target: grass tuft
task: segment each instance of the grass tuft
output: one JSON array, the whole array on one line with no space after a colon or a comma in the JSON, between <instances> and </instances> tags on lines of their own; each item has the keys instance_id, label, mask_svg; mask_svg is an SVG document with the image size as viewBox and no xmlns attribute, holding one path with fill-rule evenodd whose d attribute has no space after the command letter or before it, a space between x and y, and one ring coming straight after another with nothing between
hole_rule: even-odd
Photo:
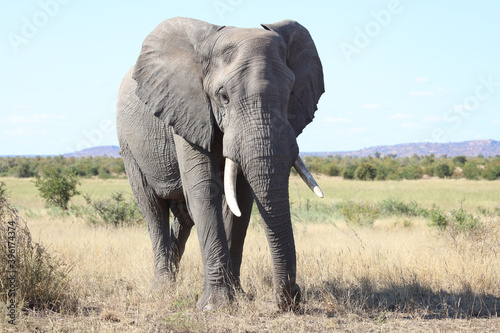
<instances>
[{"instance_id":1,"label":"grass tuft","mask_svg":"<svg viewBox=\"0 0 500 333\"><path fill-rule=\"evenodd\" d=\"M0 264L2 268L0 275L0 302L6 305L14 304L17 310L28 309L42 309L67 312L75 311L77 304L77 299L71 292L68 276L71 270L63 261L54 257L41 245L33 241L29 230L25 222L14 208L8 204L4 197L0 201Z\"/></svg>"}]
</instances>

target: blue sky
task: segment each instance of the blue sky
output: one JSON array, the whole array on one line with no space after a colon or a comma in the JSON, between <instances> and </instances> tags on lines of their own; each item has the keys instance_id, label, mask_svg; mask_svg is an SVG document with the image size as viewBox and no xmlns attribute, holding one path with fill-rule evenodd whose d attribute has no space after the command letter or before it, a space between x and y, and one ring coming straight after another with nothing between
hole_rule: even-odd
<instances>
[{"instance_id":1,"label":"blue sky","mask_svg":"<svg viewBox=\"0 0 500 333\"><path fill-rule=\"evenodd\" d=\"M60 154L96 145L117 145L114 108L121 79L137 58L144 37L163 20L175 16L191 17L222 25L253 27L286 19L294 19L306 27L315 40L324 68L326 93L322 96L315 119L298 138L301 151L332 151L353 150L376 145L416 142L443 142L482 139L500 140L500 2L491 0L465 1L386 0L358 1L272 1L254 0L160 1L31 0L3 3L0 16L0 154Z\"/></svg>"}]
</instances>

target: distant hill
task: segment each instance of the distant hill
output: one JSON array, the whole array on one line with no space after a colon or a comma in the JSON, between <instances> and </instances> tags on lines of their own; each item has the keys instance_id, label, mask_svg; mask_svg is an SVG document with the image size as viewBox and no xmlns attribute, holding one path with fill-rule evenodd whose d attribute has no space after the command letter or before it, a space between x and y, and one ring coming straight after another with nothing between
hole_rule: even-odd
<instances>
[{"instance_id":1,"label":"distant hill","mask_svg":"<svg viewBox=\"0 0 500 333\"><path fill-rule=\"evenodd\" d=\"M476 140L454 143L413 143L401 144L389 146L376 146L355 151L321 152L305 152L300 154L304 156L312 155L325 157L331 155L366 157L367 156L374 156L377 151L383 156L391 154L397 155L399 157L410 157L415 154L422 156L433 154L438 157L444 155L451 157L462 155L470 157L474 157L480 154L486 157L500 155L500 141L490 140ZM78 157L99 156L120 157L119 153L120 149L118 146L98 146L71 153L65 154L64 157Z\"/></svg>"},{"instance_id":2,"label":"distant hill","mask_svg":"<svg viewBox=\"0 0 500 333\"><path fill-rule=\"evenodd\" d=\"M116 157L120 157L119 150L121 149L117 146L97 146L95 147L89 148L74 152L70 153L64 154L65 157L85 157L94 156L92 157L101 156Z\"/></svg>"},{"instance_id":3,"label":"distant hill","mask_svg":"<svg viewBox=\"0 0 500 333\"><path fill-rule=\"evenodd\" d=\"M411 143L388 146L376 146L355 151L323 152L309 152L300 154L306 156L308 155L321 156L325 157L331 155L366 157L367 156L374 156L377 152L384 156L391 154L395 154L399 157L410 157L415 154L420 156L433 154L437 157L444 155L451 157L462 155L470 157L474 157L481 154L485 157L500 155L500 141L488 140L476 140L454 143Z\"/></svg>"}]
</instances>

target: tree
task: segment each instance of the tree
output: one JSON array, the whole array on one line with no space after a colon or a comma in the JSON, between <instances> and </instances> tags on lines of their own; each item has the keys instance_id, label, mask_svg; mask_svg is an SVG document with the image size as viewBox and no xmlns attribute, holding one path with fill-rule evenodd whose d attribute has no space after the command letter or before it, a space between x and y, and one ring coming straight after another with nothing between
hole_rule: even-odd
<instances>
[{"instance_id":1,"label":"tree","mask_svg":"<svg viewBox=\"0 0 500 333\"><path fill-rule=\"evenodd\" d=\"M492 163L487 164L485 168L483 173L483 177L487 180L495 180L499 178L500 178L500 163L490 162Z\"/></svg>"},{"instance_id":2,"label":"tree","mask_svg":"<svg viewBox=\"0 0 500 333\"><path fill-rule=\"evenodd\" d=\"M377 169L371 164L366 162L361 164L356 168L354 175L355 178L361 180L374 180L377 174Z\"/></svg>"},{"instance_id":3,"label":"tree","mask_svg":"<svg viewBox=\"0 0 500 333\"><path fill-rule=\"evenodd\" d=\"M53 164L49 164L42 169L41 176L37 175L35 185L40 192L40 196L45 200L47 206L56 206L67 211L69 200L74 196L80 194L75 188L80 184L78 176L68 167L64 167L60 165Z\"/></svg>"},{"instance_id":4,"label":"tree","mask_svg":"<svg viewBox=\"0 0 500 333\"><path fill-rule=\"evenodd\" d=\"M452 174L453 173L449 165L448 165L444 163L437 165L434 170L435 175L436 175L440 178L450 177Z\"/></svg>"},{"instance_id":5,"label":"tree","mask_svg":"<svg viewBox=\"0 0 500 333\"><path fill-rule=\"evenodd\" d=\"M354 175L356 170L356 165L352 164L348 164L343 170L342 173L342 177L345 179L350 180L354 179Z\"/></svg>"},{"instance_id":6,"label":"tree","mask_svg":"<svg viewBox=\"0 0 500 333\"><path fill-rule=\"evenodd\" d=\"M453 163L458 166L464 166L467 161L467 160L466 156L461 155L453 158Z\"/></svg>"},{"instance_id":7,"label":"tree","mask_svg":"<svg viewBox=\"0 0 500 333\"><path fill-rule=\"evenodd\" d=\"M33 174L30 169L31 169L30 166L29 162L25 161L19 165L17 170L17 174L19 178L28 178L33 176Z\"/></svg>"},{"instance_id":8,"label":"tree","mask_svg":"<svg viewBox=\"0 0 500 333\"><path fill-rule=\"evenodd\" d=\"M463 174L465 178L471 180L478 180L481 173L480 169L477 167L476 163L469 161L467 161L464 166L462 170Z\"/></svg>"}]
</instances>

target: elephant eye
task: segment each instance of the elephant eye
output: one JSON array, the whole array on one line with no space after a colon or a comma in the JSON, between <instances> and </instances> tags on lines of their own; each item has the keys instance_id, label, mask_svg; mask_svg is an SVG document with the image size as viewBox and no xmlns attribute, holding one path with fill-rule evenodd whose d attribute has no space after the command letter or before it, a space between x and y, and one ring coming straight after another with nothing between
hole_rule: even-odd
<instances>
[{"instance_id":1,"label":"elephant eye","mask_svg":"<svg viewBox=\"0 0 500 333\"><path fill-rule=\"evenodd\" d=\"M230 104L229 103L229 97L226 91L223 87L221 87L218 92L220 99L221 103L224 105Z\"/></svg>"}]
</instances>

